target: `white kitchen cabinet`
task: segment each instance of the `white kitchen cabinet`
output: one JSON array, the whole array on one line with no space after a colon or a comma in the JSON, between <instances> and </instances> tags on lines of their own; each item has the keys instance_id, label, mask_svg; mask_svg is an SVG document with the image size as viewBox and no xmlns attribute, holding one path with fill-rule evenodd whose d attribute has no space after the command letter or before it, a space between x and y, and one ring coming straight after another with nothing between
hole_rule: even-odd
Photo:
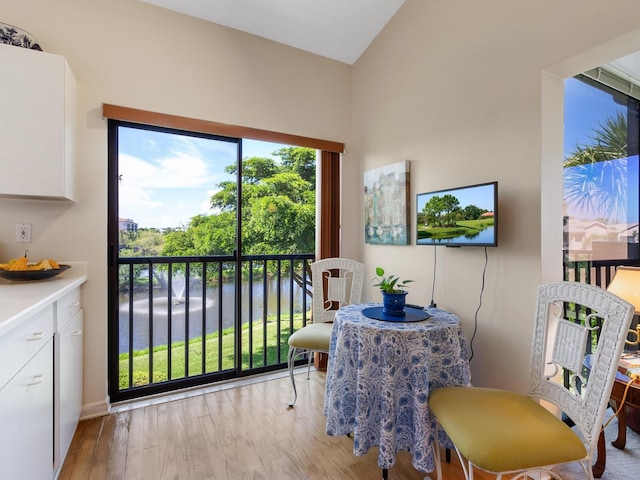
<instances>
[{"instance_id":1,"label":"white kitchen cabinet","mask_svg":"<svg viewBox=\"0 0 640 480\"><path fill-rule=\"evenodd\" d=\"M0 62L2 73L0 77L0 104L2 112L0 116L0 156L2 167L0 178L0 196L74 200L74 150L76 119L76 82L65 58L55 54L0 44Z\"/></svg>"},{"instance_id":2,"label":"white kitchen cabinet","mask_svg":"<svg viewBox=\"0 0 640 480\"><path fill-rule=\"evenodd\" d=\"M18 334L10 339L1 339L0 348L7 346L7 340L37 345L39 349L20 366L0 391L0 466L2 478L47 479L53 476L53 457L52 440L54 432L53 410L54 406L53 388L54 384L53 365L53 337L33 328L34 322L28 322L15 328ZM51 327L53 327L53 309L48 307L47 312Z\"/></svg>"},{"instance_id":3,"label":"white kitchen cabinet","mask_svg":"<svg viewBox=\"0 0 640 480\"><path fill-rule=\"evenodd\" d=\"M0 280L0 479L48 480L56 478L65 459L81 413L82 401L83 312L81 302L81 286L87 279L85 263L71 263L72 268L51 280L36 282L11 282Z\"/></svg>"},{"instance_id":4,"label":"white kitchen cabinet","mask_svg":"<svg viewBox=\"0 0 640 480\"><path fill-rule=\"evenodd\" d=\"M57 472L63 463L74 435L82 409L83 347L83 312L81 308L80 293L80 288L77 288L56 302L56 313L57 332L55 336L56 350L56 360L54 364L56 369L55 403L56 409L55 420L54 467Z\"/></svg>"},{"instance_id":5,"label":"white kitchen cabinet","mask_svg":"<svg viewBox=\"0 0 640 480\"><path fill-rule=\"evenodd\" d=\"M54 319L53 306L49 306L40 310L32 315L18 326L15 327L0 338L0 388L2 388L43 346L47 340L53 338L54 330Z\"/></svg>"}]
</instances>

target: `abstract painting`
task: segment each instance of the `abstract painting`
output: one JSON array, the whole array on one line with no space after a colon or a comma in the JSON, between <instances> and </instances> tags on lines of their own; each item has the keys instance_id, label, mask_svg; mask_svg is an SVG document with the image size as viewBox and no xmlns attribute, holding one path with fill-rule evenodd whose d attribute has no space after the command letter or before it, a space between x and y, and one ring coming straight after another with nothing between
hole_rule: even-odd
<instances>
[{"instance_id":1,"label":"abstract painting","mask_svg":"<svg viewBox=\"0 0 640 480\"><path fill-rule=\"evenodd\" d=\"M410 161L406 160L364 172L365 237L365 243L372 244L399 245L409 245L411 236L410 230Z\"/></svg>"}]
</instances>

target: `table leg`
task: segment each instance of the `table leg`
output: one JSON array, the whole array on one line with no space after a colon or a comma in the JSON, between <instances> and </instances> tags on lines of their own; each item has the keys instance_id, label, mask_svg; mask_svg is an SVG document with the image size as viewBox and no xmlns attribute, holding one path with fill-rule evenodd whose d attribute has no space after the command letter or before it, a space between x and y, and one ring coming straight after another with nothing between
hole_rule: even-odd
<instances>
[{"instance_id":1,"label":"table leg","mask_svg":"<svg viewBox=\"0 0 640 480\"><path fill-rule=\"evenodd\" d=\"M382 476L383 480L388 480L388 469L386 468L384 468L382 472Z\"/></svg>"},{"instance_id":2,"label":"table leg","mask_svg":"<svg viewBox=\"0 0 640 480\"><path fill-rule=\"evenodd\" d=\"M605 437L604 430L601 429L597 445L597 458L596 462L592 465L592 471L594 478L600 478L603 474L605 470L606 464L606 458Z\"/></svg>"},{"instance_id":3,"label":"table leg","mask_svg":"<svg viewBox=\"0 0 640 480\"><path fill-rule=\"evenodd\" d=\"M618 424L618 437L612 443L613 447L620 449L624 449L626 444L626 405L621 408L621 409L617 416Z\"/></svg>"}]
</instances>

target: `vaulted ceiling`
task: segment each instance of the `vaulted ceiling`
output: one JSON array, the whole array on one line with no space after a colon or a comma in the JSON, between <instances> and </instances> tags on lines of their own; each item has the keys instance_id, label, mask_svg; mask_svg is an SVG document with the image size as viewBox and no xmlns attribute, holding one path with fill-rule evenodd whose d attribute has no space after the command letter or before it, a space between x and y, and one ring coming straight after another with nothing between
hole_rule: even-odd
<instances>
[{"instance_id":1,"label":"vaulted ceiling","mask_svg":"<svg viewBox=\"0 0 640 480\"><path fill-rule=\"evenodd\" d=\"M405 0L141 0L148 3L242 31L352 65L361 55L402 5Z\"/></svg>"}]
</instances>

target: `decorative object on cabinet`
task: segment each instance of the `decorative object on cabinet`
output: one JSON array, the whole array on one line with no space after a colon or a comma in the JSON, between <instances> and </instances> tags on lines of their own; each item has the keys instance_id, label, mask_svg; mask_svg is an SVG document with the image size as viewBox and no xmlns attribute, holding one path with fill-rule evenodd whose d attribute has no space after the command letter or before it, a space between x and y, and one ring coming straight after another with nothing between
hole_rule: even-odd
<instances>
[{"instance_id":1,"label":"decorative object on cabinet","mask_svg":"<svg viewBox=\"0 0 640 480\"><path fill-rule=\"evenodd\" d=\"M365 233L365 242L371 244L381 244L406 245L410 243L410 162L406 160L364 172Z\"/></svg>"},{"instance_id":2,"label":"decorative object on cabinet","mask_svg":"<svg viewBox=\"0 0 640 480\"><path fill-rule=\"evenodd\" d=\"M28 32L24 30L8 24L0 22L0 43L40 51L42 51L42 49L33 36Z\"/></svg>"}]
</instances>

